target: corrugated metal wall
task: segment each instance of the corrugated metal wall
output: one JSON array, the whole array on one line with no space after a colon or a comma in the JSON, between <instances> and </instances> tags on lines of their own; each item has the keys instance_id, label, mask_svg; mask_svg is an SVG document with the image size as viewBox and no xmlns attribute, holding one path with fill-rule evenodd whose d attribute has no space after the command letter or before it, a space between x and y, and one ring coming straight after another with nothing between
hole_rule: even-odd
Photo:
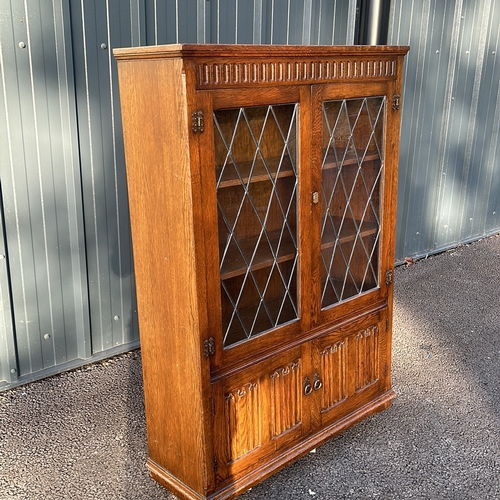
<instances>
[{"instance_id":1,"label":"corrugated metal wall","mask_svg":"<svg viewBox=\"0 0 500 500\"><path fill-rule=\"evenodd\" d=\"M5 388L57 372L138 346L133 274L116 67L111 50L115 47L178 42L249 43L346 43L354 31L347 21L349 13L353 19L355 0L345 2L285 0L48 0L3 0L0 4L0 53L2 101L0 127L0 174L1 178L0 231L0 388Z\"/></svg>"},{"instance_id":2,"label":"corrugated metal wall","mask_svg":"<svg viewBox=\"0 0 500 500\"><path fill-rule=\"evenodd\" d=\"M1 68L0 167L0 390L138 346L128 211L115 65L111 52L113 47L182 42L306 44L343 44L354 42L356 0L1 0L0 5L0 64ZM500 129L499 69L496 61L499 39L500 6L492 0L392 0L390 43L412 45L406 64L401 151L397 257L424 255L500 229L500 167L497 163Z\"/></svg>"},{"instance_id":3,"label":"corrugated metal wall","mask_svg":"<svg viewBox=\"0 0 500 500\"><path fill-rule=\"evenodd\" d=\"M91 353L81 177L80 172L77 119L72 58L71 29L67 2L39 2L3 1L0 5L0 57L1 71L0 167L3 233L2 254L5 258L0 261L0 280L2 300L2 327L1 378L5 381L14 383L25 375L43 372L49 373L56 366L64 366L76 359L87 359Z\"/></svg>"},{"instance_id":4,"label":"corrugated metal wall","mask_svg":"<svg viewBox=\"0 0 500 500\"><path fill-rule=\"evenodd\" d=\"M71 16L76 109L77 109L80 169L83 198L83 214L85 229L85 241L92 351L94 355L127 345L138 339L135 306L135 299L127 197L116 68L111 49L115 47L137 45L141 43L144 35L138 2L108 1L85 1L71 1Z\"/></svg>"},{"instance_id":5,"label":"corrugated metal wall","mask_svg":"<svg viewBox=\"0 0 500 500\"><path fill-rule=\"evenodd\" d=\"M423 256L500 231L500 86L500 67L498 63L500 28L500 3L493 0L394 0L389 43L412 46L406 62L399 185L397 258L401 260L406 256Z\"/></svg>"},{"instance_id":6,"label":"corrugated metal wall","mask_svg":"<svg viewBox=\"0 0 500 500\"><path fill-rule=\"evenodd\" d=\"M348 21L355 18L356 0L333 1L329 0L145 0L146 45L170 43L245 43L280 44L342 44L351 43L354 35L354 26Z\"/></svg>"}]
</instances>

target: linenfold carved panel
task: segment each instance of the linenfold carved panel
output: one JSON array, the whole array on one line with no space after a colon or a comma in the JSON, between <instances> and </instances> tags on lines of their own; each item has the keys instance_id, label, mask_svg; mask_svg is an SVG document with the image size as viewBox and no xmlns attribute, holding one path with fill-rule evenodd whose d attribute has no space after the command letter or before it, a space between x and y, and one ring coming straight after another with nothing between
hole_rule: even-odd
<instances>
[{"instance_id":1,"label":"linenfold carved panel","mask_svg":"<svg viewBox=\"0 0 500 500\"><path fill-rule=\"evenodd\" d=\"M231 391L225 394L225 400L226 420L228 427L228 432L227 434L229 441L228 445L230 460L233 461L261 445L261 425L262 421L260 413L261 411L259 387L259 381L255 380Z\"/></svg>"},{"instance_id":2,"label":"linenfold carved panel","mask_svg":"<svg viewBox=\"0 0 500 500\"><path fill-rule=\"evenodd\" d=\"M378 346L378 326L373 325L357 333L355 338L356 342L356 384L355 382L356 392L378 380L379 376L378 370L379 362L378 355L379 351Z\"/></svg>"},{"instance_id":3,"label":"linenfold carved panel","mask_svg":"<svg viewBox=\"0 0 500 500\"><path fill-rule=\"evenodd\" d=\"M197 88L218 88L249 84L272 84L311 83L323 83L333 81L344 80L392 78L396 76L396 60L376 60L372 59L360 60L316 60L287 61L225 62L197 63Z\"/></svg>"},{"instance_id":4,"label":"linenfold carved panel","mask_svg":"<svg viewBox=\"0 0 500 500\"><path fill-rule=\"evenodd\" d=\"M347 398L348 394L347 377L347 340L342 340L328 346L321 351L321 367L324 381L322 393L321 410L326 411Z\"/></svg>"},{"instance_id":5,"label":"linenfold carved panel","mask_svg":"<svg viewBox=\"0 0 500 500\"><path fill-rule=\"evenodd\" d=\"M272 417L272 436L275 437L292 428L301 422L302 405L301 376L301 367L300 360L297 360L277 369L270 374L271 386L271 406L273 414Z\"/></svg>"}]
</instances>

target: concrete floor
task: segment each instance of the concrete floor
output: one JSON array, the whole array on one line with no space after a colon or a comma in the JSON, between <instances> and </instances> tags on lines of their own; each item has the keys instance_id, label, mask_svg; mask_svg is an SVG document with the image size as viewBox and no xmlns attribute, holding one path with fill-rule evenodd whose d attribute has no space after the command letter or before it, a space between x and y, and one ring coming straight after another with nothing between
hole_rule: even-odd
<instances>
[{"instance_id":1,"label":"concrete floor","mask_svg":"<svg viewBox=\"0 0 500 500\"><path fill-rule=\"evenodd\" d=\"M393 357L393 386L398 396L390 408L363 421L241 496L242 500L271 499L454 499L500 499L500 239L497 235L396 270ZM133 352L122 356L8 391L0 394L0 500L112 499L173 500L173 496L150 479L144 465L147 456L144 411L142 396L140 352Z\"/></svg>"}]
</instances>

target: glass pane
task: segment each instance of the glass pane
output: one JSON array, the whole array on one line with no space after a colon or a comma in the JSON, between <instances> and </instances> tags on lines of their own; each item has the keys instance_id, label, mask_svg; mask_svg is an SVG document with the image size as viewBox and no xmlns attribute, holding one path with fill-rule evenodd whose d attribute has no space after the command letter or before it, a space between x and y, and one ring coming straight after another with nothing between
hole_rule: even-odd
<instances>
[{"instance_id":1,"label":"glass pane","mask_svg":"<svg viewBox=\"0 0 500 500\"><path fill-rule=\"evenodd\" d=\"M385 97L367 97L369 98L326 101L322 105L323 123L322 198L321 261L322 309L378 287L379 283L379 261L381 181L383 165L383 136L385 105Z\"/></svg>"},{"instance_id":2,"label":"glass pane","mask_svg":"<svg viewBox=\"0 0 500 500\"><path fill-rule=\"evenodd\" d=\"M297 295L297 268L298 264L297 231L297 104L218 110L214 112L215 145L221 292L224 348L249 339L298 318Z\"/></svg>"}]
</instances>

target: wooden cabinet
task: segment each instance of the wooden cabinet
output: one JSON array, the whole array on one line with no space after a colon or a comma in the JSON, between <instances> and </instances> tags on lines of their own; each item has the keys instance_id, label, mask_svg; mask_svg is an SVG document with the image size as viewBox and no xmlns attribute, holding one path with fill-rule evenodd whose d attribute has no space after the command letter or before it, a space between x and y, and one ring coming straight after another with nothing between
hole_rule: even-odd
<instances>
[{"instance_id":1,"label":"wooden cabinet","mask_svg":"<svg viewBox=\"0 0 500 500\"><path fill-rule=\"evenodd\" d=\"M183 499L224 499L233 497L366 416L387 407L394 395L390 383L392 289L402 66L407 47L368 47L177 45L115 50L118 65L142 354L149 453L148 466L153 477Z\"/></svg>"}]
</instances>

